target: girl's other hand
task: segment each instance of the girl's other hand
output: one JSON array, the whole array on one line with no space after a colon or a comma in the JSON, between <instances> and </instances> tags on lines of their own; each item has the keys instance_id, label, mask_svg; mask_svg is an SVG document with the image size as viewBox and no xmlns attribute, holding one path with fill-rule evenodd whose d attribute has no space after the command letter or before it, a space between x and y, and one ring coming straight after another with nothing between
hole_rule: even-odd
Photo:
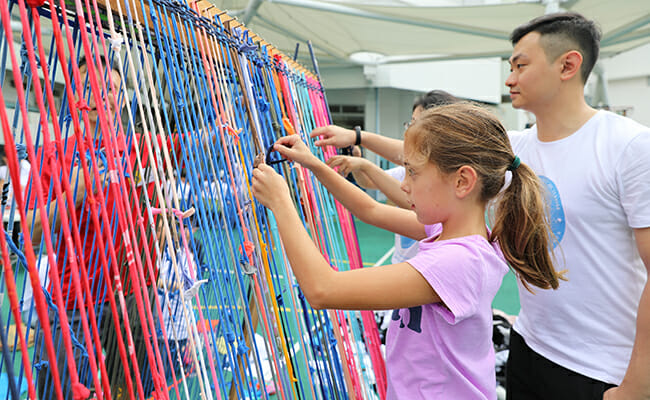
<instances>
[{"instance_id":1,"label":"girl's other hand","mask_svg":"<svg viewBox=\"0 0 650 400\"><path fill-rule=\"evenodd\" d=\"M307 168L311 168L320 161L315 155L313 155L307 146L298 135L288 135L290 136L285 136L277 140L273 147L273 149L281 154L285 158L291 161L297 162Z\"/></svg>"},{"instance_id":2,"label":"girl's other hand","mask_svg":"<svg viewBox=\"0 0 650 400\"><path fill-rule=\"evenodd\" d=\"M260 163L258 167L253 169L252 188L252 192L256 199L266 207L273 211L274 207L282 206L286 202L291 202L289 190L284 178L280 175L271 167L264 163Z\"/></svg>"}]
</instances>

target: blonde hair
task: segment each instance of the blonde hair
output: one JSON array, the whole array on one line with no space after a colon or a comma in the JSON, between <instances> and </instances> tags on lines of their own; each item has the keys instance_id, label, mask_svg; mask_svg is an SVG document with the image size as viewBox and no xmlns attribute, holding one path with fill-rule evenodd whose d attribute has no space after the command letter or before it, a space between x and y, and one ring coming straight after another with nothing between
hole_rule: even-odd
<instances>
[{"instance_id":1,"label":"blonde hair","mask_svg":"<svg viewBox=\"0 0 650 400\"><path fill-rule=\"evenodd\" d=\"M490 240L498 242L506 259L524 286L531 291L530 284L543 289L558 288L560 279L564 280L563 274L555 271L551 251L552 234L547 218L542 185L535 173L525 164L515 158L505 129L496 117L481 107L468 103L457 103L438 107L424 111L409 129L406 138L420 154L446 174L453 173L463 166L470 166L476 171L480 186L480 201L486 204L496 197L496 212ZM505 183L505 178L507 170L512 170L512 178L508 187L500 193Z\"/></svg>"}]
</instances>

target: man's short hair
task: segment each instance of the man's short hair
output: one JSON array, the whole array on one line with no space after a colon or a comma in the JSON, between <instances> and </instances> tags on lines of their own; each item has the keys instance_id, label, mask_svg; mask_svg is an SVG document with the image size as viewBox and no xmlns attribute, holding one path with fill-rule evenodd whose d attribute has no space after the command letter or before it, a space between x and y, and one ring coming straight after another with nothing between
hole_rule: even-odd
<instances>
[{"instance_id":1,"label":"man's short hair","mask_svg":"<svg viewBox=\"0 0 650 400\"><path fill-rule=\"evenodd\" d=\"M511 43L515 45L526 35L531 32L538 32L541 36L540 43L550 61L571 50L575 50L581 53L583 60L580 70L583 83L585 83L595 64L599 55L601 32L595 21L589 20L579 13L571 12L547 14L536 18L516 28L510 35Z\"/></svg>"}]
</instances>

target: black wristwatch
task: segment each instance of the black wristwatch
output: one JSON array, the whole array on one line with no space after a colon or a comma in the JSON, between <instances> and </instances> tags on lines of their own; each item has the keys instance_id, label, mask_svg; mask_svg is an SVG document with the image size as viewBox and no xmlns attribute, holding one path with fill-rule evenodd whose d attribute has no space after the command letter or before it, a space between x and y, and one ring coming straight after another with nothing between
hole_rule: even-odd
<instances>
[{"instance_id":1,"label":"black wristwatch","mask_svg":"<svg viewBox=\"0 0 650 400\"><path fill-rule=\"evenodd\" d=\"M360 145L361 143L361 127L357 125L354 128L356 134L355 145Z\"/></svg>"}]
</instances>

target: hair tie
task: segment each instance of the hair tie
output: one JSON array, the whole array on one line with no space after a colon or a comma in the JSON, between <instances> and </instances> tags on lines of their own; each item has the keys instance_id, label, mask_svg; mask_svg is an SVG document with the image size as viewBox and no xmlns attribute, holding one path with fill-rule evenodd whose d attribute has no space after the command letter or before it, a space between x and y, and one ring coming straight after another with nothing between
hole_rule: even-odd
<instances>
[{"instance_id":1,"label":"hair tie","mask_svg":"<svg viewBox=\"0 0 650 400\"><path fill-rule=\"evenodd\" d=\"M510 165L511 166L508 166L507 170L512 171L516 170L519 166L520 166L521 162L520 158L517 156L515 156L514 159Z\"/></svg>"}]
</instances>

